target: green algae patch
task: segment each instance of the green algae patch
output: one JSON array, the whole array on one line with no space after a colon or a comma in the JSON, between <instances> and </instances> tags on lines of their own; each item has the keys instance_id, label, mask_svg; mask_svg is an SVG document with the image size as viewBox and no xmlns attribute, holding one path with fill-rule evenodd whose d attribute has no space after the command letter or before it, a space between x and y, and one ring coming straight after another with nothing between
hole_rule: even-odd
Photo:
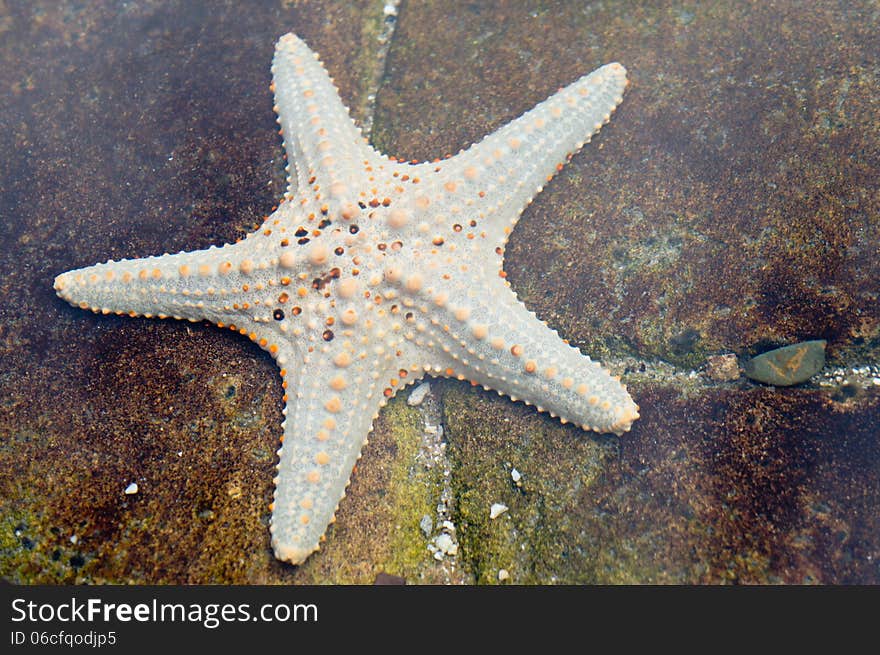
<instances>
[{"instance_id":1,"label":"green algae patch","mask_svg":"<svg viewBox=\"0 0 880 655\"><path fill-rule=\"evenodd\" d=\"M417 459L423 426L418 411L407 404L404 398L398 396L388 407L385 413L397 447L398 456L391 470L392 522L389 528L393 533L387 571L411 580L423 568L428 556L426 540L419 527L421 517L427 515L433 516L442 481L442 472L438 467L426 468Z\"/></svg>"},{"instance_id":2,"label":"green algae patch","mask_svg":"<svg viewBox=\"0 0 880 655\"><path fill-rule=\"evenodd\" d=\"M25 584L36 582L43 584L70 584L83 582L78 575L78 570L86 561L72 543L59 537L57 528L44 528L42 517L18 508L0 517L0 579L17 584Z\"/></svg>"},{"instance_id":3,"label":"green algae patch","mask_svg":"<svg viewBox=\"0 0 880 655\"><path fill-rule=\"evenodd\" d=\"M616 437L596 437L572 426L566 426L521 404L511 411L504 400L494 401L488 394L455 386L446 393L444 405L444 416L449 437L449 453L453 468L452 480L461 562L479 583L497 583L503 569L513 584L542 584L558 582L596 582L601 579L593 564L592 539L584 530L580 515L592 488L601 476L605 461L614 456ZM506 505L509 509L492 520L490 510L494 502Z\"/></svg>"}]
</instances>

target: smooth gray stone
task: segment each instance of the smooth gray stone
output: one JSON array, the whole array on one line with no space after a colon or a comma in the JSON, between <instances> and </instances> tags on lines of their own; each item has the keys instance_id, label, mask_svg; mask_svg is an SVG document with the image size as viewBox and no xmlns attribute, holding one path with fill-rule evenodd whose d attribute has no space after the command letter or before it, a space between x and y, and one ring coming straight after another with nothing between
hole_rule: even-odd
<instances>
[{"instance_id":1,"label":"smooth gray stone","mask_svg":"<svg viewBox=\"0 0 880 655\"><path fill-rule=\"evenodd\" d=\"M798 343L772 350L757 356L745 362L744 369L746 376L754 380L778 386L788 386L797 384L805 381L824 367L826 340L812 340Z\"/></svg>"}]
</instances>

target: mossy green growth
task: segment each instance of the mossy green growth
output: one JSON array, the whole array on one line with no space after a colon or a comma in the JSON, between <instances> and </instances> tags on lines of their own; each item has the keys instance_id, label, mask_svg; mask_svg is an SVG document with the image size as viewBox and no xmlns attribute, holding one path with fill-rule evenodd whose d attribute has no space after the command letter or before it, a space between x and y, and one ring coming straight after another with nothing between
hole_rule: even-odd
<instances>
[{"instance_id":1,"label":"mossy green growth","mask_svg":"<svg viewBox=\"0 0 880 655\"><path fill-rule=\"evenodd\" d=\"M444 407L453 471L452 483L456 504L460 559L479 583L498 583L500 569L508 571L510 582L518 584L579 583L600 581L600 573L595 570L595 551L600 541L590 535L590 511L586 501L601 475L605 460L615 454L615 437L596 437L571 426L565 426L518 403L512 410L507 400L494 399L477 391L456 387L446 393ZM505 504L510 509L494 519L489 517L492 503ZM511 475L514 467L521 476L518 483Z\"/></svg>"},{"instance_id":2,"label":"mossy green growth","mask_svg":"<svg viewBox=\"0 0 880 655\"><path fill-rule=\"evenodd\" d=\"M426 540L419 527L421 517L427 514L433 516L436 503L440 495L442 481L442 471L439 467L427 468L417 460L423 429L423 422L417 409L408 405L402 395L394 399L386 408L385 415L398 452L391 473L390 492L392 496L392 523L389 527L393 532L387 571L408 579L415 579L431 556L426 547Z\"/></svg>"},{"instance_id":3,"label":"mossy green growth","mask_svg":"<svg viewBox=\"0 0 880 655\"><path fill-rule=\"evenodd\" d=\"M0 577L5 580L15 582L21 582L21 567L28 559L28 555L20 537L16 533L20 525L24 524L24 518L18 514L8 514L0 517Z\"/></svg>"},{"instance_id":4,"label":"mossy green growth","mask_svg":"<svg viewBox=\"0 0 880 655\"><path fill-rule=\"evenodd\" d=\"M681 557L670 543L670 535L688 535L706 530L697 518L676 527L658 520L658 497L640 476L621 475L621 450L629 436L597 435L560 422L530 407L456 384L445 396L444 411L453 473L451 482L456 503L460 563L479 584L499 583L499 570L507 570L509 584L600 584L679 583L700 578L701 571L689 557ZM493 519L489 516L492 503L502 503L510 509ZM516 469L518 482L511 474Z\"/></svg>"},{"instance_id":5,"label":"mossy green growth","mask_svg":"<svg viewBox=\"0 0 880 655\"><path fill-rule=\"evenodd\" d=\"M0 515L0 579L17 584L39 583L44 584L68 584L76 582L76 571L68 564L69 553L61 552L67 549L56 548L42 540L36 539L32 540L27 536L42 534L39 516L25 512L20 509Z\"/></svg>"}]
</instances>

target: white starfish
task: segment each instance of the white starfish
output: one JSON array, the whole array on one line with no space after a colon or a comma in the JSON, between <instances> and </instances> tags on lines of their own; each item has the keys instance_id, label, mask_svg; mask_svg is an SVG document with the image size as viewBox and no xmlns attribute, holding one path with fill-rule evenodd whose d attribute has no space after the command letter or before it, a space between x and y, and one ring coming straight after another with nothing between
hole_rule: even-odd
<instances>
[{"instance_id":1,"label":"white starfish","mask_svg":"<svg viewBox=\"0 0 880 655\"><path fill-rule=\"evenodd\" d=\"M608 120L626 85L625 69L615 62L583 77L475 145L442 163L401 164L374 151L361 136L316 55L297 37L290 33L279 39L272 67L276 104L288 158L289 187L283 202L261 227L239 243L198 251L101 264L64 273L55 279L56 292L70 303L96 312L206 320L249 336L276 359L283 377L286 404L271 525L272 541L277 558L299 564L317 549L342 497L378 410L401 388L428 373L470 380L591 430L623 433L638 416L637 407L618 380L561 339L517 300L502 273L503 247L523 208L562 165Z\"/></svg>"}]
</instances>

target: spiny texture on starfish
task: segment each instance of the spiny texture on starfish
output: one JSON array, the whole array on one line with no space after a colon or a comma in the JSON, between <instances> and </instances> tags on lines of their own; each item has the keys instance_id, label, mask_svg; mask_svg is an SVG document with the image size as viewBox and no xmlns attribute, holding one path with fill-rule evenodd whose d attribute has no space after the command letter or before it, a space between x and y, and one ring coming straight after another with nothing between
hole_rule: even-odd
<instances>
[{"instance_id":1,"label":"spiny texture on starfish","mask_svg":"<svg viewBox=\"0 0 880 655\"><path fill-rule=\"evenodd\" d=\"M64 273L54 280L58 295L75 305L96 312L206 320L248 336L274 357L281 369L286 405L271 524L272 541L277 558L299 564L317 549L341 499L379 409L401 388L428 374L466 379L597 432L624 433L638 416L637 407L619 381L559 337L519 302L502 274L504 244L523 209L550 178L607 121L626 87L625 69L617 63L607 65L568 86L484 140L446 161L409 165L373 151L354 124L317 56L294 34L280 38L272 65L274 92L288 160L289 188L281 204L259 229L238 243L199 251L101 264Z\"/></svg>"}]
</instances>

